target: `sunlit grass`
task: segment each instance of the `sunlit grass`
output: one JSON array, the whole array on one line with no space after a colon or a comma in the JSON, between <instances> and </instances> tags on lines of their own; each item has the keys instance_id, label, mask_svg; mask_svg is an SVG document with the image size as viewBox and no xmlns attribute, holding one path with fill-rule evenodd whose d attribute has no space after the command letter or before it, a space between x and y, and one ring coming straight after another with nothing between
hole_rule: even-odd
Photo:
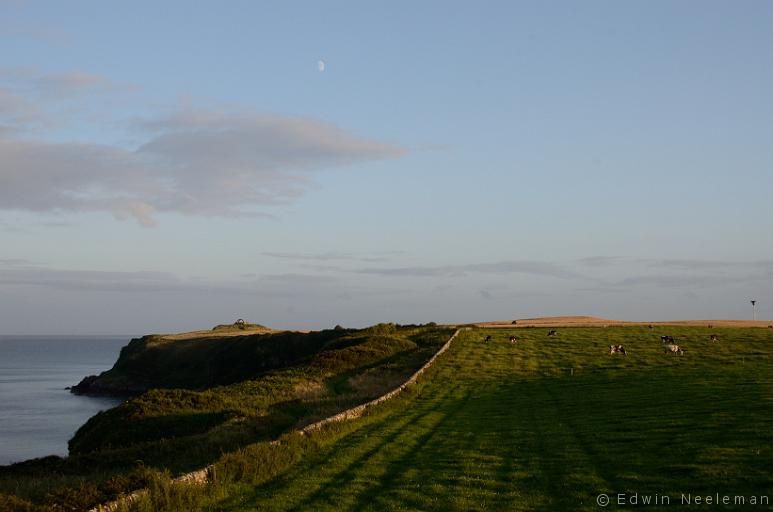
<instances>
[{"instance_id":1,"label":"sunlit grass","mask_svg":"<svg viewBox=\"0 0 773 512\"><path fill-rule=\"evenodd\" d=\"M544 329L512 330L520 339L517 345L509 344L510 331L493 331L493 341L484 345L481 331L465 332L412 394L344 428L346 433L321 434L311 446L287 448L300 455L273 475L251 482L223 481L217 497L200 496L196 506L205 510L597 510L597 494L634 493L678 496L682 493L760 495L773 493L773 366L771 362L772 332L758 329L642 328L561 329L557 338L547 338ZM684 357L664 355L658 335L667 332L688 349ZM608 355L608 344L624 343L629 356ZM720 334L720 343L709 342L709 333Z\"/></svg>"}]
</instances>

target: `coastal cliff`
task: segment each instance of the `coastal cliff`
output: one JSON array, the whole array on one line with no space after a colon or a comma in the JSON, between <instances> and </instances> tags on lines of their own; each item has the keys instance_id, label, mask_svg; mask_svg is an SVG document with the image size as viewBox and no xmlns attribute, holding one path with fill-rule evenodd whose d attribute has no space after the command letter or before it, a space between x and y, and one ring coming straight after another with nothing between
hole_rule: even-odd
<instances>
[{"instance_id":1,"label":"coastal cliff","mask_svg":"<svg viewBox=\"0 0 773 512\"><path fill-rule=\"evenodd\" d=\"M184 335L149 335L133 339L121 351L118 359L111 369L100 374L87 376L69 390L76 394L127 396L137 395L154 388L179 388L195 390L242 381L274 369L291 365L311 355L336 338L347 334L349 330L343 329L329 330L309 333L293 332L274 332L264 328L253 334L248 331L237 335L227 332L188 333Z\"/></svg>"}]
</instances>

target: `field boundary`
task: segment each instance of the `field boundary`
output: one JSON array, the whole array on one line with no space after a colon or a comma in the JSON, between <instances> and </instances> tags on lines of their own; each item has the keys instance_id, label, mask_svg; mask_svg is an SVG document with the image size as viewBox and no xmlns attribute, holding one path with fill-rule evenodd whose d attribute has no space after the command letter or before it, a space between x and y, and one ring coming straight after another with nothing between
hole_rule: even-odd
<instances>
[{"instance_id":1,"label":"field boundary","mask_svg":"<svg viewBox=\"0 0 773 512\"><path fill-rule=\"evenodd\" d=\"M462 331L471 329L467 328L458 328L437 352L420 368L415 372L404 382L395 388L377 398L305 426L287 433L297 433L301 435L308 435L331 423L338 423L355 419L361 417L367 409L386 401L401 393L408 387L416 383L419 377L434 364L437 358L450 348L452 342ZM92 508L87 512L114 512L120 505L134 501L148 494L148 489L141 489L111 501ZM209 480L211 471L215 465L210 465L204 468L184 474L173 479L171 484L182 484L205 485ZM274 445L281 443L278 439L268 443Z\"/></svg>"}]
</instances>

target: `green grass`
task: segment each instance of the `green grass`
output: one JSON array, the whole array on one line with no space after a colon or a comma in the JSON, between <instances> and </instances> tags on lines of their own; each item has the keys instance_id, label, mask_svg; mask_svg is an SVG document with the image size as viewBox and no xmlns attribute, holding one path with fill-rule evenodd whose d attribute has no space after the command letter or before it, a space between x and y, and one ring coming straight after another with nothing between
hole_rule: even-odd
<instances>
[{"instance_id":1,"label":"green grass","mask_svg":"<svg viewBox=\"0 0 773 512\"><path fill-rule=\"evenodd\" d=\"M599 493L671 496L670 506L646 508L668 510L679 506L680 495L773 495L773 331L757 329L656 328L562 328L557 338L547 338L545 329L464 332L413 391L375 410L362 419L332 427L310 439L289 436L281 446L256 445L219 463L213 486L207 489L180 488L175 503L185 502L185 509L242 511L267 510L599 510L595 500ZM683 358L666 355L661 350L659 334L671 334L688 350ZM165 499L151 497L136 504L135 510L175 510L167 492ZM608 344L624 343L629 356L608 355ZM506 340L512 332L521 338L516 346ZM709 342L710 333L720 334L720 343ZM494 341L484 345L482 338L490 332Z\"/></svg>"},{"instance_id":2,"label":"green grass","mask_svg":"<svg viewBox=\"0 0 773 512\"><path fill-rule=\"evenodd\" d=\"M285 432L378 396L396 385L423 364L450 337L451 329L431 327L399 327L388 323L361 330L340 329L307 334L286 333L246 336L242 340L209 338L158 342L145 338L125 349L112 373L123 380L139 373L143 378L163 373L164 364L171 373L166 382L179 383L193 389L153 389L91 419L71 439L69 458L50 457L0 468L0 511L21 508L20 499L36 510L81 510L137 487L136 482L156 482L161 490L165 472L172 475L198 469L251 445L276 438ZM230 383L200 388L202 363L210 355L224 368L214 375L213 381ZM232 383L235 366L244 379Z\"/></svg>"}]
</instances>

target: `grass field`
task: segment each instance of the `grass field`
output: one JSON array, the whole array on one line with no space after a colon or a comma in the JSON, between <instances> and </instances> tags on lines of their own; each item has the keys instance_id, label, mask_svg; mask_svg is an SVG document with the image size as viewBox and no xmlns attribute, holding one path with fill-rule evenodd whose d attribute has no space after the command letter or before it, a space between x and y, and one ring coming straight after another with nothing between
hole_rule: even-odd
<instances>
[{"instance_id":1,"label":"grass field","mask_svg":"<svg viewBox=\"0 0 773 512\"><path fill-rule=\"evenodd\" d=\"M670 505L646 508L669 510L681 506L681 495L746 497L747 501L773 492L773 331L762 329L712 329L693 327L564 328L555 339L546 337L546 329L474 330L463 333L411 394L350 425L346 434L320 434L315 448L260 486L232 483L207 497L201 496L196 506L203 510L599 510L596 497L602 492L612 496L611 510L626 508L616 505L617 494L669 497ZM661 350L659 334L671 334L688 350L683 357L666 355ZM608 344L624 343L629 356L608 355ZM722 510L771 509L747 503L744 507L722 506ZM516 346L507 341L511 333L521 338ZM719 334L720 342L711 344L708 334ZM494 337L490 343L481 342L486 333ZM687 508L713 509L703 504Z\"/></svg>"}]
</instances>

